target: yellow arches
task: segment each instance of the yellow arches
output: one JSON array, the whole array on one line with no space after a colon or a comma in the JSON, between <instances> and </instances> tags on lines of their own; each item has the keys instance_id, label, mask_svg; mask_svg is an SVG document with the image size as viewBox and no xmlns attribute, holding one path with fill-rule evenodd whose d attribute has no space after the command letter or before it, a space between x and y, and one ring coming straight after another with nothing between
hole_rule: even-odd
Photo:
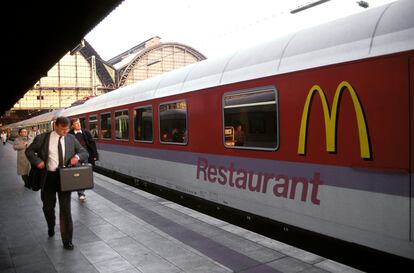
<instances>
[{"instance_id":1,"label":"yellow arches","mask_svg":"<svg viewBox=\"0 0 414 273\"><path fill-rule=\"evenodd\" d=\"M315 84L310 90L307 96L302 115L299 138L298 151L299 154L305 154L305 150L307 133L307 126L310 106L312 101L312 98L315 93L319 94L321 99L324 116L326 136L326 146L328 152L336 152L336 122L338 114L339 99L342 92L347 89L350 94L354 107L357 120L358 129L360 144L360 152L361 158L366 159L371 158L371 154L366 124L363 111L357 95L353 87L347 81L343 81L338 86L336 90L332 106L332 111L330 111L326 97L321 87Z\"/></svg>"}]
</instances>

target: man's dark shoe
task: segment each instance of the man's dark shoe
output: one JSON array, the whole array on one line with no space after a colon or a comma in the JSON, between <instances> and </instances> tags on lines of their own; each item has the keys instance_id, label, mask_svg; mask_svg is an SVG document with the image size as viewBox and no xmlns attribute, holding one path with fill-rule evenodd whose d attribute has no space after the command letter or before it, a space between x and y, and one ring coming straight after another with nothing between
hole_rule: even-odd
<instances>
[{"instance_id":1,"label":"man's dark shoe","mask_svg":"<svg viewBox=\"0 0 414 273\"><path fill-rule=\"evenodd\" d=\"M48 233L49 237L50 237L54 236L55 232L53 227L52 229L48 229Z\"/></svg>"},{"instance_id":2,"label":"man's dark shoe","mask_svg":"<svg viewBox=\"0 0 414 273\"><path fill-rule=\"evenodd\" d=\"M74 245L70 242L66 243L63 244L64 249L71 250L75 249L74 248Z\"/></svg>"}]
</instances>

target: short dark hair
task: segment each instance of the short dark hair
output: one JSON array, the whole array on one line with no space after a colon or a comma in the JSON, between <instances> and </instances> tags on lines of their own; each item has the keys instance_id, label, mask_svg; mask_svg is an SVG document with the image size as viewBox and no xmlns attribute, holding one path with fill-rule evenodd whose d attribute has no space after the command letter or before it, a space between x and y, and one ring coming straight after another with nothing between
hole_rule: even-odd
<instances>
[{"instance_id":1,"label":"short dark hair","mask_svg":"<svg viewBox=\"0 0 414 273\"><path fill-rule=\"evenodd\" d=\"M71 122L71 127L75 122L79 121L79 118L72 118L70 124Z\"/></svg>"},{"instance_id":2,"label":"short dark hair","mask_svg":"<svg viewBox=\"0 0 414 273\"><path fill-rule=\"evenodd\" d=\"M61 116L57 118L55 122L56 126L60 125L67 126L70 124L70 120L66 117L65 116Z\"/></svg>"}]
</instances>

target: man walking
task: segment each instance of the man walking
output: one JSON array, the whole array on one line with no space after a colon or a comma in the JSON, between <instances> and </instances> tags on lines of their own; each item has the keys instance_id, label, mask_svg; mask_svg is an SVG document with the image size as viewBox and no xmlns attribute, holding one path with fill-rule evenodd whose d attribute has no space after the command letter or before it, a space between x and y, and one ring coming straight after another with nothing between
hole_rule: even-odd
<instances>
[{"instance_id":1,"label":"man walking","mask_svg":"<svg viewBox=\"0 0 414 273\"><path fill-rule=\"evenodd\" d=\"M42 170L41 179L41 199L43 203L43 210L48 226L48 234L50 237L54 236L56 195L57 194L59 202L60 230L64 249L73 250L74 247L72 243L73 227L71 212L71 192L61 192L60 187L60 182L59 167L62 167L68 163L75 165L80 161L86 161L88 157L88 153L72 135L68 135L70 120L65 117L57 117L55 124L55 130L50 133L45 133L37 136L32 143L26 150L26 155L32 165Z\"/></svg>"},{"instance_id":2,"label":"man walking","mask_svg":"<svg viewBox=\"0 0 414 273\"><path fill-rule=\"evenodd\" d=\"M81 145L87 150L89 154L88 163L92 164L92 166L95 166L95 161L98 160L98 154L95 141L94 140L91 133L87 130L81 128L80 120L75 118L71 120L71 129L68 133L74 135ZM86 197L84 191L78 191L78 194L79 200L84 201L86 200Z\"/></svg>"}]
</instances>

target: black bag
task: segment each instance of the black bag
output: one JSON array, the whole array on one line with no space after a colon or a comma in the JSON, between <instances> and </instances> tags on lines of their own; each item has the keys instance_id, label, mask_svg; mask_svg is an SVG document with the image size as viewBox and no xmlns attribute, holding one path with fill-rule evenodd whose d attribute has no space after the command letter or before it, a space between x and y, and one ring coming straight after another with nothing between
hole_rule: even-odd
<instances>
[{"instance_id":1,"label":"black bag","mask_svg":"<svg viewBox=\"0 0 414 273\"><path fill-rule=\"evenodd\" d=\"M94 187L93 178L93 172L91 164L81 164L83 165L71 166L72 167L59 168L60 178L60 184L62 192L72 191L76 191L88 189L92 189Z\"/></svg>"},{"instance_id":2,"label":"black bag","mask_svg":"<svg viewBox=\"0 0 414 273\"><path fill-rule=\"evenodd\" d=\"M28 176L28 187L34 191L39 191L41 187L41 174L42 170L37 168L37 167L32 165Z\"/></svg>"},{"instance_id":3,"label":"black bag","mask_svg":"<svg viewBox=\"0 0 414 273\"><path fill-rule=\"evenodd\" d=\"M28 176L28 187L34 191L39 191L41 187L41 185L42 169L38 169L36 166L32 165ZM47 137L51 134L50 133L46 133L40 148L40 150L42 150L44 146L46 137Z\"/></svg>"}]
</instances>

